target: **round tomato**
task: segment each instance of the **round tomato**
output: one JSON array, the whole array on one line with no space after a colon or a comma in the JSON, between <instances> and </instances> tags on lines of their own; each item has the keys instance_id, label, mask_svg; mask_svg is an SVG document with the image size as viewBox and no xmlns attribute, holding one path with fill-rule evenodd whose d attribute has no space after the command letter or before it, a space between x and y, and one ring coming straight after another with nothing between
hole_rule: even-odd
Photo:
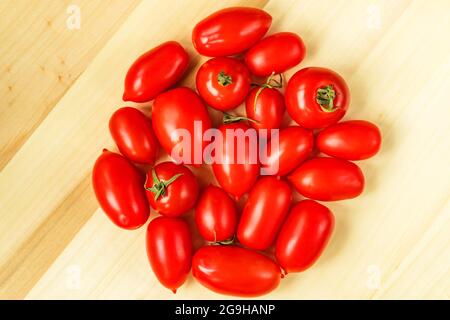
<instances>
[{"instance_id":1,"label":"round tomato","mask_svg":"<svg viewBox=\"0 0 450 320\"><path fill-rule=\"evenodd\" d=\"M242 52L253 46L259 40L264 36L270 27L272 21L272 17L264 11L256 8L244 7L231 7L215 12L198 23L193 30L192 35L193 44L197 51L202 55L214 57L234 55Z\"/></svg>"},{"instance_id":2,"label":"round tomato","mask_svg":"<svg viewBox=\"0 0 450 320\"><path fill-rule=\"evenodd\" d=\"M195 210L195 219L197 227L202 237L206 240L212 242L220 242L230 240L234 235L237 223L237 212L235 203L228 195L225 191L218 187L211 185L204 189L200 197Z\"/></svg>"},{"instance_id":3,"label":"round tomato","mask_svg":"<svg viewBox=\"0 0 450 320\"><path fill-rule=\"evenodd\" d=\"M246 102L246 113L247 117L255 121L249 121L249 124L256 129L271 129L280 128L284 113L285 110L284 99L282 95L277 89L268 87L266 88L253 88L247 97Z\"/></svg>"},{"instance_id":4,"label":"round tomato","mask_svg":"<svg viewBox=\"0 0 450 320\"><path fill-rule=\"evenodd\" d=\"M226 57L220 57L208 60L201 66L197 73L196 80L196 86L200 95L208 105L218 110L225 111L236 107L244 101L250 89L251 79L250 74L244 64L237 59Z\"/></svg>"},{"instance_id":5,"label":"round tomato","mask_svg":"<svg viewBox=\"0 0 450 320\"><path fill-rule=\"evenodd\" d=\"M110 119L109 124L110 132L120 151L125 157L134 162L142 164L153 164L157 156L158 150L158 144L152 128L151 121L142 112L137 109L129 107L125 107L117 110Z\"/></svg>"},{"instance_id":6,"label":"round tomato","mask_svg":"<svg viewBox=\"0 0 450 320\"><path fill-rule=\"evenodd\" d=\"M260 178L251 191L242 213L238 227L237 233L237 237L240 243L247 247L258 250L266 250L274 241L278 231L282 224L291 204L292 195L291 189L287 183L275 177L268 176Z\"/></svg>"},{"instance_id":7,"label":"round tomato","mask_svg":"<svg viewBox=\"0 0 450 320\"><path fill-rule=\"evenodd\" d=\"M294 33L288 32L280 32L269 36L263 39L251 48L245 55L245 62L252 74L259 76L268 76L272 74L277 74L282 73L291 68L299 64L305 57L305 47L301 38Z\"/></svg>"},{"instance_id":8,"label":"round tomato","mask_svg":"<svg viewBox=\"0 0 450 320\"><path fill-rule=\"evenodd\" d=\"M187 164L201 164L203 159L203 150L207 144L203 139L204 132L211 127L211 121L207 109L198 95L190 89L185 87L180 87L163 93L155 99L152 112L152 123L155 134L159 142L166 152L177 162Z\"/></svg>"},{"instance_id":9,"label":"round tomato","mask_svg":"<svg viewBox=\"0 0 450 320\"><path fill-rule=\"evenodd\" d=\"M92 181L96 197L102 209L115 225L125 229L135 229L145 224L149 216L149 206L145 195L145 191L143 187L144 179L137 169L126 159L122 156L104 149L102 153L97 160L93 168Z\"/></svg>"},{"instance_id":10,"label":"round tomato","mask_svg":"<svg viewBox=\"0 0 450 320\"><path fill-rule=\"evenodd\" d=\"M277 264L269 258L257 252L234 246L207 246L201 248L195 253L192 263L192 271L193 275L202 285L211 290L221 294L245 297L254 297L264 295L275 289L279 284L281 277L281 271Z\"/></svg>"},{"instance_id":11,"label":"round tomato","mask_svg":"<svg viewBox=\"0 0 450 320\"><path fill-rule=\"evenodd\" d=\"M152 208L162 215L170 217L176 217L185 213L193 208L197 199L199 191L199 186L196 178L192 172L185 166L176 164L172 162L163 162L156 165L147 175L147 179L145 184L146 194Z\"/></svg>"},{"instance_id":12,"label":"round tomato","mask_svg":"<svg viewBox=\"0 0 450 320\"><path fill-rule=\"evenodd\" d=\"M150 222L147 229L146 238L146 245L148 258L152 269L161 284L175 293L180 286L184 283L190 271L192 258L193 248L191 234L188 225L183 219L177 218L157 217Z\"/></svg>"},{"instance_id":13,"label":"round tomato","mask_svg":"<svg viewBox=\"0 0 450 320\"><path fill-rule=\"evenodd\" d=\"M373 156L379 151L381 144L381 134L379 129L373 124L369 122L361 120L353 120L336 124L327 128L318 135L317 140L317 146L320 151L328 155L339 158L350 160L361 160L369 158Z\"/></svg>"},{"instance_id":14,"label":"round tomato","mask_svg":"<svg viewBox=\"0 0 450 320\"><path fill-rule=\"evenodd\" d=\"M289 81L285 91L285 96L286 108L292 119L305 128L314 129L324 128L337 122L344 116L348 108L350 97L349 90L343 78L335 72L329 69L314 67L302 69L295 73Z\"/></svg>"},{"instance_id":15,"label":"round tomato","mask_svg":"<svg viewBox=\"0 0 450 320\"><path fill-rule=\"evenodd\" d=\"M326 207L312 200L304 200L296 204L291 210L286 220L281 229L276 243L275 254L277 261L284 270L286 274L290 272L300 272L305 270L311 266L319 257L330 239L334 226L334 217L331 211Z\"/></svg>"},{"instance_id":16,"label":"round tomato","mask_svg":"<svg viewBox=\"0 0 450 320\"><path fill-rule=\"evenodd\" d=\"M355 164L343 159L317 157L307 161L301 165L288 177L289 181L293 184L297 191L305 197L321 201L334 201L354 198L361 194L364 188L364 177L360 168Z\"/></svg>"},{"instance_id":17,"label":"round tomato","mask_svg":"<svg viewBox=\"0 0 450 320\"><path fill-rule=\"evenodd\" d=\"M128 71L125 80L125 90L123 96L123 101L144 102L152 100L160 93L174 85L182 77L188 66L189 57L184 48L178 43L174 41L168 41L156 47L139 57L133 64Z\"/></svg>"}]
</instances>

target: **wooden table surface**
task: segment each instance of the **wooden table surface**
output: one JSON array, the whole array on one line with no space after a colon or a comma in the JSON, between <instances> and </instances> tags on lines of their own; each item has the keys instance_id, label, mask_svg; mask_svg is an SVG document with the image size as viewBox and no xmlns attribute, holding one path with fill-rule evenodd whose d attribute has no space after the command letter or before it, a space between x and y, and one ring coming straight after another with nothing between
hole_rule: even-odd
<instances>
[{"instance_id":1,"label":"wooden table surface","mask_svg":"<svg viewBox=\"0 0 450 320\"><path fill-rule=\"evenodd\" d=\"M399 0L338 0L203 1L87 0L2 0L0 4L0 227L0 298L45 299L49 298L208 299L224 298L203 288L191 276L175 296L159 284L149 268L144 245L145 228L132 232L118 229L109 222L96 203L90 180L92 165L103 147L114 148L107 126L109 117L116 108L125 105L121 100L124 76L129 66L138 55L161 42L172 39L180 41L192 55L192 69L183 84L193 86L193 74L204 58L196 57L190 41L192 27L199 20L217 9L233 5L246 5L265 8L274 18L270 32L292 31L302 35L309 51L302 65L286 73L287 79L299 68L312 65L329 67L343 75L351 88L352 102L346 118L370 120L380 125L384 138L382 150L377 157L360 163L368 182L363 195L356 199L328 204L336 216L336 229L328 248L315 266L303 274L289 275L274 292L264 297L280 299L339 298L373 299L388 298L431 298L448 299L450 295L450 110L448 95L450 91L450 4L449 0L421 1Z\"/></svg>"}]
</instances>

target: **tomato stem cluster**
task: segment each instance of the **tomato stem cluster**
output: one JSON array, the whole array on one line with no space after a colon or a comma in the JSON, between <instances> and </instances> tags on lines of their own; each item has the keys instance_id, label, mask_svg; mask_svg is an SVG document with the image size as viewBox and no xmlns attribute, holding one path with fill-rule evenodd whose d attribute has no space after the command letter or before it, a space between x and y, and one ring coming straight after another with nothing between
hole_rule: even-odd
<instances>
[{"instance_id":1,"label":"tomato stem cluster","mask_svg":"<svg viewBox=\"0 0 450 320\"><path fill-rule=\"evenodd\" d=\"M254 109L256 112L256 106L257 100L262 91L267 88L273 89L274 88L282 88L283 84L283 77L281 73L279 75L278 73L279 79L280 80L276 80L274 79L275 73L272 73L267 79L266 83L262 84L258 90L255 95L254 104Z\"/></svg>"},{"instance_id":2,"label":"tomato stem cluster","mask_svg":"<svg viewBox=\"0 0 450 320\"><path fill-rule=\"evenodd\" d=\"M232 115L228 113L224 112L223 121L224 124L227 124L242 121L244 120L249 121L256 123L258 123L259 122L255 120L247 117L242 116L238 116Z\"/></svg>"},{"instance_id":3,"label":"tomato stem cluster","mask_svg":"<svg viewBox=\"0 0 450 320\"><path fill-rule=\"evenodd\" d=\"M165 196L166 188L177 179L184 174L180 173L173 176L169 179L170 180L164 181L160 180L157 175L155 170L153 168L152 170L152 177L153 183L152 187L149 188L147 187L148 175L146 175L146 180L144 185L145 189L154 193L154 197L155 201L161 196Z\"/></svg>"},{"instance_id":4,"label":"tomato stem cluster","mask_svg":"<svg viewBox=\"0 0 450 320\"><path fill-rule=\"evenodd\" d=\"M217 80L219 84L225 87L233 83L232 78L231 76L227 74L223 71L220 71L218 75Z\"/></svg>"},{"instance_id":5,"label":"tomato stem cluster","mask_svg":"<svg viewBox=\"0 0 450 320\"><path fill-rule=\"evenodd\" d=\"M316 102L318 103L324 112L334 112L338 107L334 105L334 100L336 96L336 93L332 85L328 85L323 87L322 87L317 90Z\"/></svg>"}]
</instances>

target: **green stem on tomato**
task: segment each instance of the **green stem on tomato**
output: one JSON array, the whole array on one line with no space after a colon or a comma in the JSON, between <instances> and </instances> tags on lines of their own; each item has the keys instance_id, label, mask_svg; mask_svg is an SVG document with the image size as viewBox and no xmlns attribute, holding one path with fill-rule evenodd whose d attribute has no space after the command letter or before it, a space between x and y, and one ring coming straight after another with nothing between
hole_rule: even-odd
<instances>
[{"instance_id":1,"label":"green stem on tomato","mask_svg":"<svg viewBox=\"0 0 450 320\"><path fill-rule=\"evenodd\" d=\"M242 121L244 120L249 121L256 123L260 123L259 122L253 119L242 116L235 116L224 112L223 121L224 124L227 124Z\"/></svg>"},{"instance_id":2,"label":"green stem on tomato","mask_svg":"<svg viewBox=\"0 0 450 320\"><path fill-rule=\"evenodd\" d=\"M170 180L164 181L160 180L157 176L156 172L153 168L152 171L152 179L153 183L152 187L148 188L147 186L148 178L148 174L146 175L146 179L144 185L145 189L154 193L154 199L156 202L160 196L164 196L166 192L167 187L177 179L184 174L180 173L173 176L169 179Z\"/></svg>"},{"instance_id":3,"label":"green stem on tomato","mask_svg":"<svg viewBox=\"0 0 450 320\"><path fill-rule=\"evenodd\" d=\"M317 90L316 101L324 112L334 112L339 107L334 104L334 101L336 97L336 93L332 85L329 85L321 87Z\"/></svg>"},{"instance_id":4,"label":"green stem on tomato","mask_svg":"<svg viewBox=\"0 0 450 320\"><path fill-rule=\"evenodd\" d=\"M223 71L220 71L217 77L217 80L220 85L224 86L224 87L229 85L233 83L232 78L231 76L227 74Z\"/></svg>"},{"instance_id":5,"label":"green stem on tomato","mask_svg":"<svg viewBox=\"0 0 450 320\"><path fill-rule=\"evenodd\" d=\"M254 102L254 111L256 111L256 106L257 100L259 96L264 89L268 88L272 89L273 88L282 88L283 84L283 77L281 73L277 75L279 75L279 79L278 81L274 79L275 73L274 75L274 71L268 78L266 82L267 83L262 84L258 90L255 95Z\"/></svg>"}]
</instances>

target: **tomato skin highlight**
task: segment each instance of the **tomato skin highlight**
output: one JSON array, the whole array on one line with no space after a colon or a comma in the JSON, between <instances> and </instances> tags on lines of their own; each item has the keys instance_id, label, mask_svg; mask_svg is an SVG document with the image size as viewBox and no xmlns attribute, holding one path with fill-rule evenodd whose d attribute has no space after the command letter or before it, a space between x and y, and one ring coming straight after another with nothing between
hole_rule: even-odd
<instances>
[{"instance_id":1,"label":"tomato skin highlight","mask_svg":"<svg viewBox=\"0 0 450 320\"><path fill-rule=\"evenodd\" d=\"M318 129L327 127L339 121L345 114L348 108L350 97L349 89L343 78L335 72L328 69L316 67L309 67L297 71L290 79L286 88L285 93L286 108L291 118L301 126L310 129ZM335 97L333 100L333 111L324 111L317 101L318 90L327 86L331 86L335 93Z\"/></svg>"},{"instance_id":2,"label":"tomato skin highlight","mask_svg":"<svg viewBox=\"0 0 450 320\"><path fill-rule=\"evenodd\" d=\"M193 249L191 234L187 223L182 218L177 218L157 217L150 222L147 229L146 238L146 243L147 255L152 269L161 284L175 293L180 286L185 282L191 268Z\"/></svg>"},{"instance_id":3,"label":"tomato skin highlight","mask_svg":"<svg viewBox=\"0 0 450 320\"><path fill-rule=\"evenodd\" d=\"M251 80L250 74L245 65L237 59L226 57L213 58L205 62L199 69L196 76L196 86L200 95L208 105L218 110L224 111L232 109L242 103L250 90ZM220 80L225 81L229 79L229 82L222 83Z\"/></svg>"},{"instance_id":4,"label":"tomato skin highlight","mask_svg":"<svg viewBox=\"0 0 450 320\"><path fill-rule=\"evenodd\" d=\"M238 217L235 203L228 195L225 191L218 187L211 185L204 189L200 197L195 210L195 219L196 225L200 234L206 241L215 242L223 241L231 239L234 235L236 229Z\"/></svg>"},{"instance_id":5,"label":"tomato skin highlight","mask_svg":"<svg viewBox=\"0 0 450 320\"><path fill-rule=\"evenodd\" d=\"M201 55L213 57L234 55L242 52L253 46L256 43L265 35L270 27L273 18L266 12L260 9L247 7L231 7L220 10L210 15L198 23L194 28L192 34L192 41L195 48Z\"/></svg>"},{"instance_id":6,"label":"tomato skin highlight","mask_svg":"<svg viewBox=\"0 0 450 320\"><path fill-rule=\"evenodd\" d=\"M242 213L238 227L237 236L240 243L247 247L257 250L265 250L273 243L280 228L288 212L292 199L292 193L288 184L281 180L271 176L260 178L251 191Z\"/></svg>"},{"instance_id":7,"label":"tomato skin highlight","mask_svg":"<svg viewBox=\"0 0 450 320\"><path fill-rule=\"evenodd\" d=\"M307 161L302 164L289 175L288 179L299 193L308 198L321 201L334 201L354 198L361 194L364 188L364 177L360 168L355 164L346 160L334 158L317 157Z\"/></svg>"},{"instance_id":8,"label":"tomato skin highlight","mask_svg":"<svg viewBox=\"0 0 450 320\"><path fill-rule=\"evenodd\" d=\"M177 83L183 75L188 66L189 58L187 53L183 47L177 42L173 41L168 41L152 49L141 56L132 64L127 73L125 80L125 88L123 96L123 101L146 102L154 99L157 95L171 87Z\"/></svg>"},{"instance_id":9,"label":"tomato skin highlight","mask_svg":"<svg viewBox=\"0 0 450 320\"><path fill-rule=\"evenodd\" d=\"M136 229L145 224L149 216L150 211L143 186L144 178L139 172L127 159L120 155L105 149L95 162L92 175L92 182L96 197L102 209L114 224L121 228L131 230Z\"/></svg>"},{"instance_id":10,"label":"tomato skin highlight","mask_svg":"<svg viewBox=\"0 0 450 320\"><path fill-rule=\"evenodd\" d=\"M381 146L381 134L379 129L373 124L367 121L361 120L352 120L339 123L329 127L319 133L316 140L318 149L322 152L333 157L349 160L362 160L367 159L375 155L379 150Z\"/></svg>"},{"instance_id":11,"label":"tomato skin highlight","mask_svg":"<svg viewBox=\"0 0 450 320\"><path fill-rule=\"evenodd\" d=\"M296 272L300 272L305 270L312 266L319 257L325 248L330 238L334 228L334 217L331 211L326 207L312 200L303 200L294 205L281 229L276 243L275 254L277 261L286 273Z\"/></svg>"},{"instance_id":12,"label":"tomato skin highlight","mask_svg":"<svg viewBox=\"0 0 450 320\"><path fill-rule=\"evenodd\" d=\"M211 290L220 294L244 297L257 297L268 293L274 290L279 284L281 277L281 271L277 264L269 258L257 252L234 246L206 246L201 248L195 253L192 263L192 271L193 275L202 285Z\"/></svg>"},{"instance_id":13,"label":"tomato skin highlight","mask_svg":"<svg viewBox=\"0 0 450 320\"><path fill-rule=\"evenodd\" d=\"M297 34L289 32L279 32L271 35L263 39L251 48L245 55L245 62L251 73L258 76L270 76L272 73L277 74L282 73L299 64L304 59L306 50L302 39Z\"/></svg>"},{"instance_id":14,"label":"tomato skin highlight","mask_svg":"<svg viewBox=\"0 0 450 320\"><path fill-rule=\"evenodd\" d=\"M246 113L247 117L256 121L249 121L249 125L256 129L273 129L280 128L285 110L284 97L276 88L265 88L261 91L256 100L256 105L255 102L256 93L261 89L257 87L251 90L246 99ZM270 132L267 133L270 137Z\"/></svg>"},{"instance_id":15,"label":"tomato skin highlight","mask_svg":"<svg viewBox=\"0 0 450 320\"><path fill-rule=\"evenodd\" d=\"M159 147L152 128L151 120L144 115L140 110L129 107L124 107L117 110L111 117L109 123L110 132L120 151L125 157L131 161L142 164L153 164L157 156Z\"/></svg>"}]
</instances>

